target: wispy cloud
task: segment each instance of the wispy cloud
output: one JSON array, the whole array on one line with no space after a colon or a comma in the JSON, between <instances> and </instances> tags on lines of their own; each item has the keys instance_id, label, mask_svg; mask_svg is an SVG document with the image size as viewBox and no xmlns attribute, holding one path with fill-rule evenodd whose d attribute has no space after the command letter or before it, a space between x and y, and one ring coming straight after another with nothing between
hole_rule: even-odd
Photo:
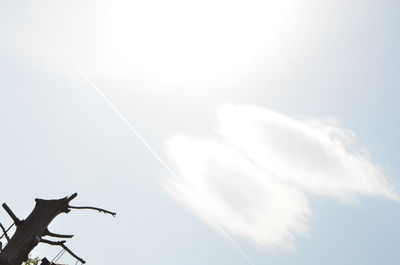
<instances>
[{"instance_id":1,"label":"wispy cloud","mask_svg":"<svg viewBox=\"0 0 400 265\"><path fill-rule=\"evenodd\" d=\"M170 189L174 196L210 225L216 228L221 227L233 234L246 237L261 245L276 247L291 248L296 235L305 235L308 230L307 222L312 214L309 202L309 195L327 196L344 201L350 201L360 195L381 196L395 200L399 199L379 166L373 164L365 153L359 151L354 144L354 136L351 132L325 122L316 120L299 120L261 107L226 105L219 108L218 115L220 124L217 139L201 139L188 136L175 136L167 142L168 151L175 164L178 177L170 179Z\"/></svg>"}]
</instances>

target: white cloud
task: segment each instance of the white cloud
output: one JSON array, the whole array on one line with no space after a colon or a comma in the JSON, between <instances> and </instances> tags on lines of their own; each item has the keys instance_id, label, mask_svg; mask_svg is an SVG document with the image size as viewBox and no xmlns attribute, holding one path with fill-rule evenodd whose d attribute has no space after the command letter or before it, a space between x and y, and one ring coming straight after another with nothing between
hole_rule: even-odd
<instances>
[{"instance_id":1,"label":"white cloud","mask_svg":"<svg viewBox=\"0 0 400 265\"><path fill-rule=\"evenodd\" d=\"M399 199L379 167L371 162L366 155L356 150L353 144L354 137L352 133L317 120L310 121L298 120L264 108L249 106L226 105L217 110L220 124L218 139L201 139L185 136L175 136L167 142L168 152L175 163L178 179L170 179L170 189L174 196L210 225L216 228L221 227L230 233L246 237L261 245L276 247L291 248L295 236L307 234L307 220L312 214L307 196L314 195L327 196L344 201L348 201L360 195L381 196L395 200Z\"/></svg>"}]
</instances>

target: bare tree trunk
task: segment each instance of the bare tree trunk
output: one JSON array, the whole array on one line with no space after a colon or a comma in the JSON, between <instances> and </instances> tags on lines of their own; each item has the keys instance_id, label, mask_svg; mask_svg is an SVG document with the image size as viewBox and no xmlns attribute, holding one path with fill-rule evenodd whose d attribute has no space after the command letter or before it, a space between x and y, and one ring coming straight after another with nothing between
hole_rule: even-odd
<instances>
[{"instance_id":1,"label":"bare tree trunk","mask_svg":"<svg viewBox=\"0 0 400 265\"><path fill-rule=\"evenodd\" d=\"M70 212L70 208L75 207L68 204L78 195L76 193L71 196L56 200L50 200L36 199L36 204L30 215L24 220L19 220L7 205L3 203L3 207L13 220L16 226L16 231L0 254L0 265L20 265L27 260L29 254L40 242L52 245L58 245L62 247L74 257L83 263L85 263L85 261L76 255L64 245L65 241L56 241L58 242L43 239L44 236L49 236L63 238L70 238L74 235L61 235L50 232L47 227L58 214ZM87 207L114 215L116 214L99 208Z\"/></svg>"}]
</instances>

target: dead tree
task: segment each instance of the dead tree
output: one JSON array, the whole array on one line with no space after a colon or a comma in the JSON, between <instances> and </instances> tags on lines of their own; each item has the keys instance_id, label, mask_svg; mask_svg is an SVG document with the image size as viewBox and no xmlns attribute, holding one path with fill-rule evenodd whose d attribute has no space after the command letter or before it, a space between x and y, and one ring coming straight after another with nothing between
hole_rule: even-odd
<instances>
[{"instance_id":1,"label":"dead tree","mask_svg":"<svg viewBox=\"0 0 400 265\"><path fill-rule=\"evenodd\" d=\"M71 211L71 209L91 209L115 216L117 214L100 208L92 207L79 207L68 205L77 196L77 192L71 195L71 196L56 200L51 200L35 199L36 204L33 210L25 220L20 220L5 203L2 206L11 218L16 226L16 231L10 239L5 229L1 224L1 228L8 242L4 249L0 252L0 265L20 265L27 260L30 252L40 243L59 246L82 263L86 262L69 249L65 244L66 240L58 241L53 241L42 238L45 236L67 239L73 237L73 235L64 235L53 233L48 230L48 226L56 216L62 213L67 213Z\"/></svg>"}]
</instances>

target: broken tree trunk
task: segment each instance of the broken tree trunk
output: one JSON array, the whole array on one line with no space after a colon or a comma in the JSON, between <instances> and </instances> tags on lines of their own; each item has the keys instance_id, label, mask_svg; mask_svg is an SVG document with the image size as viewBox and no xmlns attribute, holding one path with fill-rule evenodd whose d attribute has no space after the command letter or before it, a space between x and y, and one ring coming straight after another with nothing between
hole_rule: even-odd
<instances>
[{"instance_id":1,"label":"broken tree trunk","mask_svg":"<svg viewBox=\"0 0 400 265\"><path fill-rule=\"evenodd\" d=\"M16 230L13 236L9 240L6 246L0 253L0 265L20 265L27 260L30 252L40 243L44 243L52 245L57 245L62 247L69 253L82 263L86 262L76 255L64 245L65 241L52 241L42 238L45 236L49 236L61 238L70 238L74 235L61 235L53 233L48 230L48 226L57 215L70 212L70 209L78 208L87 209L92 209L114 215L116 214L99 208L91 207L75 207L69 205L70 201L74 199L77 195L76 193L71 196L56 200L50 200L36 199L36 204L30 215L24 220L19 220L16 216L6 204L3 204L3 207L13 220L16 226Z\"/></svg>"}]
</instances>

